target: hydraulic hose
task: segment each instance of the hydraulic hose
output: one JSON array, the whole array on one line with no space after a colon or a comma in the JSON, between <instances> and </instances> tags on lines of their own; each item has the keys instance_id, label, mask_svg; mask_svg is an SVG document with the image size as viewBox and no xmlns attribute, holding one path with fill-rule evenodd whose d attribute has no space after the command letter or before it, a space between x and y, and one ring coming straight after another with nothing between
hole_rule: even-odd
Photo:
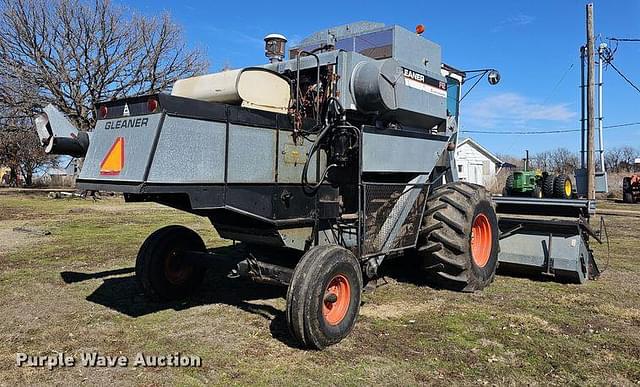
<instances>
[{"instance_id":1,"label":"hydraulic hose","mask_svg":"<svg viewBox=\"0 0 640 387\"><path fill-rule=\"evenodd\" d=\"M306 161L303 168L302 177L302 183L304 188L313 192L317 190L327 177L330 170L338 166L336 163L327 166L321 175L316 184L310 184L308 180L308 169L311 160L320 148L322 141L326 135L341 125L336 126L330 122L329 111L334 110L337 117L333 117L333 119L344 120L344 110L339 100L334 97L328 97L326 104L326 108L324 114L324 126L313 143ZM357 128L347 123L347 125L343 125L340 127L348 127L355 135L357 139L359 135Z\"/></svg>"},{"instance_id":2,"label":"hydraulic hose","mask_svg":"<svg viewBox=\"0 0 640 387\"><path fill-rule=\"evenodd\" d=\"M308 180L308 170L310 161L319 148L321 141L331 128L331 126L325 126L319 134L312 146L309 152L309 154L303 168L302 175L302 183L305 188L310 187ZM325 171L324 177L318 182L316 188L311 187L311 191L315 191L326 177L326 173L328 173L329 166Z\"/></svg>"}]
</instances>

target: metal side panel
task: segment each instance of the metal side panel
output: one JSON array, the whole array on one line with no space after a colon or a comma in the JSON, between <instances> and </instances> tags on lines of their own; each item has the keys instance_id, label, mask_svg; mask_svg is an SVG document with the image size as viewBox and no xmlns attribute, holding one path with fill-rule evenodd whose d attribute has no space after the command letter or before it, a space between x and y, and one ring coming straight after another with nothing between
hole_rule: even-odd
<instances>
[{"instance_id":1,"label":"metal side panel","mask_svg":"<svg viewBox=\"0 0 640 387\"><path fill-rule=\"evenodd\" d=\"M363 172L399 172L422 173L430 173L446 146L446 141L442 141L429 139L370 133L363 133L362 168Z\"/></svg>"},{"instance_id":2,"label":"metal side panel","mask_svg":"<svg viewBox=\"0 0 640 387\"><path fill-rule=\"evenodd\" d=\"M589 239L587 234L589 230L581 217L577 220L565 219L530 219L501 217L499 221L500 229L503 233L500 240L500 251L498 258L500 263L522 268L528 267L532 272L555 274L557 278L574 282L583 283L591 276L598 276L597 267L589 249L588 243Z\"/></svg>"},{"instance_id":3,"label":"metal side panel","mask_svg":"<svg viewBox=\"0 0 640 387\"><path fill-rule=\"evenodd\" d=\"M230 124L229 130L228 161L228 183L270 183L275 182L276 146L276 138L277 134L276 130L236 125Z\"/></svg>"},{"instance_id":4,"label":"metal side panel","mask_svg":"<svg viewBox=\"0 0 640 387\"><path fill-rule=\"evenodd\" d=\"M583 168L575 170L576 191L579 196L587 196L587 172L586 168ZM608 187L607 172L597 171L595 173L595 187L596 193L608 193Z\"/></svg>"},{"instance_id":5,"label":"metal side panel","mask_svg":"<svg viewBox=\"0 0 640 387\"><path fill-rule=\"evenodd\" d=\"M220 183L224 182L226 123L167 116L164 121L149 174L148 183Z\"/></svg>"},{"instance_id":6,"label":"metal side panel","mask_svg":"<svg viewBox=\"0 0 640 387\"><path fill-rule=\"evenodd\" d=\"M302 144L296 144L293 139L292 132L286 131L279 131L278 156L278 183L290 183L299 184L302 180L302 172L310 150L313 144L310 140L303 139ZM317 181L317 175L316 171L317 159L318 154L324 155L323 151L315 153L310 161L310 165L308 173L308 182L313 183ZM322 157L321 160L320 170L323 171L326 166L326 157Z\"/></svg>"},{"instance_id":7,"label":"metal side panel","mask_svg":"<svg viewBox=\"0 0 640 387\"><path fill-rule=\"evenodd\" d=\"M154 115L137 116L106 120L99 120L92 134L91 141L79 179L84 181L91 180L97 180L113 182L143 182L149 164L154 145L160 126L162 114L152 114ZM122 137L123 157L122 169L116 173L100 174L101 165L118 139Z\"/></svg>"},{"instance_id":8,"label":"metal side panel","mask_svg":"<svg viewBox=\"0 0 640 387\"><path fill-rule=\"evenodd\" d=\"M491 199L496 203L496 209L497 213L502 214L537 215L541 215L549 217L572 217L576 218L580 216L587 218L595 214L596 204L595 200L577 199L534 198L522 197L513 197L495 196Z\"/></svg>"},{"instance_id":9,"label":"metal side panel","mask_svg":"<svg viewBox=\"0 0 640 387\"><path fill-rule=\"evenodd\" d=\"M499 262L508 263L542 268L545 266L547 253L549 245L549 236L535 233L519 233L500 240L500 245ZM580 255L583 249L583 242L579 234L570 236L564 235L553 235L551 239L551 257L553 261L552 268L555 269L569 271L578 271L580 263Z\"/></svg>"}]
</instances>

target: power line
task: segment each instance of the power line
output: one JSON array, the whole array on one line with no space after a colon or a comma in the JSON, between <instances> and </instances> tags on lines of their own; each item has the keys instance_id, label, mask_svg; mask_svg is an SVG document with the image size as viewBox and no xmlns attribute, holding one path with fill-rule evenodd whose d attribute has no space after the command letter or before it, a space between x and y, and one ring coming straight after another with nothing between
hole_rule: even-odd
<instances>
[{"instance_id":1,"label":"power line","mask_svg":"<svg viewBox=\"0 0 640 387\"><path fill-rule=\"evenodd\" d=\"M637 86L619 70L611 61L607 61L607 62L621 77L637 91L640 93L640 88Z\"/></svg>"},{"instance_id":2,"label":"power line","mask_svg":"<svg viewBox=\"0 0 640 387\"><path fill-rule=\"evenodd\" d=\"M549 99L555 93L557 89L574 66L574 63L571 63L570 65L560 78L553 88L552 89L549 94L545 99L542 104L545 104Z\"/></svg>"},{"instance_id":3,"label":"power line","mask_svg":"<svg viewBox=\"0 0 640 387\"><path fill-rule=\"evenodd\" d=\"M640 39L632 38L613 38L609 37L606 39L619 42L640 42Z\"/></svg>"},{"instance_id":4,"label":"power line","mask_svg":"<svg viewBox=\"0 0 640 387\"><path fill-rule=\"evenodd\" d=\"M559 130L533 131L493 131L471 130L464 130L465 133L493 134L510 135L530 135L553 134L567 133L574 132L578 132L583 129L557 129ZM639 126L640 122L630 122L626 123L604 126L603 125L603 129L608 129L624 127L635 126Z\"/></svg>"},{"instance_id":5,"label":"power line","mask_svg":"<svg viewBox=\"0 0 640 387\"><path fill-rule=\"evenodd\" d=\"M623 74L621 70L616 67L613 63L614 55L617 50L617 42L623 41L626 42L640 42L640 39L620 38L607 38L610 40L616 42L616 46L612 51L609 47L605 47L603 52L601 52L601 57L604 62L609 65L630 85L637 91L640 93L640 88L631 81L628 77Z\"/></svg>"}]
</instances>

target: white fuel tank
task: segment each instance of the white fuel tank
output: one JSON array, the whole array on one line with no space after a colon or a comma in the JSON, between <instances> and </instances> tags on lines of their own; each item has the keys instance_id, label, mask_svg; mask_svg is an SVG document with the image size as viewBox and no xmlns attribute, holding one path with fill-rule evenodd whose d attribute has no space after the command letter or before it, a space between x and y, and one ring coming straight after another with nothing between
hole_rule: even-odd
<instances>
[{"instance_id":1,"label":"white fuel tank","mask_svg":"<svg viewBox=\"0 0 640 387\"><path fill-rule=\"evenodd\" d=\"M290 104L291 92L289 82L279 74L263 68L246 68L244 69L232 70L179 80L175 82L171 94L175 96L190 98L210 102L217 102L235 104L250 108L286 114Z\"/></svg>"}]
</instances>

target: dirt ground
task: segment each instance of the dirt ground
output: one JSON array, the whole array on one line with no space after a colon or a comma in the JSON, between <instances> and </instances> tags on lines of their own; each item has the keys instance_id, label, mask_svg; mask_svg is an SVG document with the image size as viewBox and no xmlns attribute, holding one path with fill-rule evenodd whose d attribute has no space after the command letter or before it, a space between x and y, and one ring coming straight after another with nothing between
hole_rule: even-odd
<instances>
[{"instance_id":1,"label":"dirt ground","mask_svg":"<svg viewBox=\"0 0 640 387\"><path fill-rule=\"evenodd\" d=\"M209 271L200 293L184 302L171 304L152 303L141 294L133 275L134 256L147 234L167 224L182 224L197 230L212 248L234 252L229 242L219 238L206 220L152 204L124 204L121 199L109 198L97 201L78 199L49 199L42 194L0 193L0 385L44 384L151 385L249 384L396 385L419 384L449 385L492 384L608 384L625 385L640 384L640 304L639 217L630 215L626 211L640 211L640 207L608 201L598 205L618 213L606 216L611 239L609 260L606 246L594 246L603 274L600 279L581 286L556 283L540 276L526 277L500 275L487 290L471 295L431 289L408 262L401 262L388 273L387 284L365 296L359 320L352 334L340 344L321 352L299 350L289 337L284 316L285 289L226 278L226 267ZM201 367L73 367L48 369L16 366L16 354L79 356L96 351L103 355L135 357L138 352L153 355L185 354L201 357Z\"/></svg>"}]
</instances>

